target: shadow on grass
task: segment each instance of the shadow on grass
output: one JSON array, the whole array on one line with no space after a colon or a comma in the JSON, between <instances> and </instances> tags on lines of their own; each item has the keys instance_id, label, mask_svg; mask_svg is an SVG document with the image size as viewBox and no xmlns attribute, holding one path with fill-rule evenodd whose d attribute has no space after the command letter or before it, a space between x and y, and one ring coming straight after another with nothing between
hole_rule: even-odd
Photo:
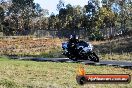
<instances>
[{"instance_id":1,"label":"shadow on grass","mask_svg":"<svg viewBox=\"0 0 132 88\"><path fill-rule=\"evenodd\" d=\"M2 88L18 88L18 85L14 82L10 80L6 79L2 79L1 81L0 79L0 85L4 87Z\"/></svg>"}]
</instances>

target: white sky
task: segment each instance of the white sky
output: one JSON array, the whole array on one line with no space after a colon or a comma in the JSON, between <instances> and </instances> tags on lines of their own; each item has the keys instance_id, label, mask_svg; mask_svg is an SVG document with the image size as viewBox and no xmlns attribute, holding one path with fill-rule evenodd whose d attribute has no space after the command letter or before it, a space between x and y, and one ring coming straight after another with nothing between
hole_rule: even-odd
<instances>
[{"instance_id":1,"label":"white sky","mask_svg":"<svg viewBox=\"0 0 132 88\"><path fill-rule=\"evenodd\" d=\"M48 9L49 11L49 16L53 11L55 14L59 12L55 9L57 9L57 5L59 2L59 0L33 0L36 2L34 3L39 3L42 8L44 9ZM88 2L88 0L63 0L65 3L65 5L69 4L74 5L78 5L83 6L87 4Z\"/></svg>"}]
</instances>

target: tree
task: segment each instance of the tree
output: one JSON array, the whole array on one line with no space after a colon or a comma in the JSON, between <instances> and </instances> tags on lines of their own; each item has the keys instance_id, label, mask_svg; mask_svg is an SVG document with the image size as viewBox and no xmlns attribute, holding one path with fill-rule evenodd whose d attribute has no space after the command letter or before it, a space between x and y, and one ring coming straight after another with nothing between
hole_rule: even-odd
<instances>
[{"instance_id":1,"label":"tree","mask_svg":"<svg viewBox=\"0 0 132 88\"><path fill-rule=\"evenodd\" d=\"M102 24L100 25L101 29L103 29L102 33L105 35L107 35L108 38L111 34L114 34L112 33L112 29L115 26L115 22L117 18L116 18L116 15L111 11L111 9L109 9L107 7L102 7L102 8L101 7L99 13L100 14L99 20L100 19L100 21L99 21ZM105 31L103 32L103 31ZM104 33L105 32L105 33Z\"/></svg>"},{"instance_id":2,"label":"tree","mask_svg":"<svg viewBox=\"0 0 132 88\"><path fill-rule=\"evenodd\" d=\"M22 31L24 30L22 29L29 28L30 21L34 16L33 12L34 13L35 4L34 4L33 0L12 0L12 5L11 5L9 9L8 7L8 13L7 11L8 15L9 17L10 15L11 20L14 21L14 28L17 32L17 30Z\"/></svg>"},{"instance_id":3,"label":"tree","mask_svg":"<svg viewBox=\"0 0 132 88\"><path fill-rule=\"evenodd\" d=\"M54 29L55 27L56 21L56 17L54 13L52 12L49 18L49 22L48 29Z\"/></svg>"},{"instance_id":4,"label":"tree","mask_svg":"<svg viewBox=\"0 0 132 88\"><path fill-rule=\"evenodd\" d=\"M120 15L119 13L120 17L121 27L120 27L122 31L125 31L126 29L126 22L130 23L129 22L129 19L130 21L132 17L131 14L132 1L128 0L120 0L117 2L120 6L120 10L121 8Z\"/></svg>"},{"instance_id":5,"label":"tree","mask_svg":"<svg viewBox=\"0 0 132 88\"><path fill-rule=\"evenodd\" d=\"M4 19L4 10L1 6L0 8L0 21L1 23Z\"/></svg>"},{"instance_id":6,"label":"tree","mask_svg":"<svg viewBox=\"0 0 132 88\"><path fill-rule=\"evenodd\" d=\"M0 5L0 31L2 31L2 24L1 23L3 22L4 18L4 10Z\"/></svg>"},{"instance_id":7,"label":"tree","mask_svg":"<svg viewBox=\"0 0 132 88\"><path fill-rule=\"evenodd\" d=\"M97 2L96 5L94 0L92 0L88 1L88 4L83 7L86 9L86 14L84 14L85 18L84 16L84 21L83 22L85 27L89 33L90 35L91 33L91 32L95 31L92 29L95 29L96 25L96 18L97 10L98 6L96 6Z\"/></svg>"},{"instance_id":8,"label":"tree","mask_svg":"<svg viewBox=\"0 0 132 88\"><path fill-rule=\"evenodd\" d=\"M64 1L63 0L59 0L59 3L57 5L57 10L60 11L60 9L64 7Z\"/></svg>"},{"instance_id":9,"label":"tree","mask_svg":"<svg viewBox=\"0 0 132 88\"><path fill-rule=\"evenodd\" d=\"M37 16L35 17L40 16L38 17L42 16L45 16L49 14L49 11L46 9L41 8L40 4L36 3L35 2L35 6L34 11L35 9L34 13L36 14L33 14Z\"/></svg>"}]
</instances>

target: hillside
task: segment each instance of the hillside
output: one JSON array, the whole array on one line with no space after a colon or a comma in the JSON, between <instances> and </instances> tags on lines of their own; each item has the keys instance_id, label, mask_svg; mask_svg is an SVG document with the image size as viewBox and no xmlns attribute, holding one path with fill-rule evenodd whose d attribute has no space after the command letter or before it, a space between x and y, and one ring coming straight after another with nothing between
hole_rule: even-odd
<instances>
[{"instance_id":1,"label":"hillside","mask_svg":"<svg viewBox=\"0 0 132 88\"><path fill-rule=\"evenodd\" d=\"M113 40L107 41L109 40L105 41L97 42L92 42L92 43L94 46L94 50L98 55L100 58L100 59L105 60L121 60L128 61L132 61L132 57L131 59L132 55L132 37L128 37L124 38L121 38Z\"/></svg>"},{"instance_id":2,"label":"hillside","mask_svg":"<svg viewBox=\"0 0 132 88\"><path fill-rule=\"evenodd\" d=\"M131 37L121 38L113 40L109 40L108 42L108 40L103 42L97 42L99 43L95 42L97 43L93 42L91 43L93 43L95 47L95 51L100 53L103 54L118 53L118 54L127 53L132 53L132 35Z\"/></svg>"},{"instance_id":3,"label":"hillside","mask_svg":"<svg viewBox=\"0 0 132 88\"><path fill-rule=\"evenodd\" d=\"M13 54L18 55L38 55L44 52L51 52L49 51L59 47L61 43L61 41L60 40L56 38L57 39L45 38L38 38L26 37L22 36L24 37L18 37L8 38L0 39L0 54L3 55L1 54L10 55L15 55Z\"/></svg>"}]
</instances>

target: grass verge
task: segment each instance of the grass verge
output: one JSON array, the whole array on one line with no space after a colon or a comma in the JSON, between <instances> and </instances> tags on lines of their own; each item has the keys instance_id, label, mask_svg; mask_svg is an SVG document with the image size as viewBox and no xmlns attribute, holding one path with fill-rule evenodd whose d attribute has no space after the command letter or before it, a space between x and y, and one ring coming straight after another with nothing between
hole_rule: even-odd
<instances>
[{"instance_id":1,"label":"grass verge","mask_svg":"<svg viewBox=\"0 0 132 88\"><path fill-rule=\"evenodd\" d=\"M1 57L0 64L0 87L3 88L81 88L79 87L84 88L132 88L132 82L129 84L90 84L82 86L81 86L77 84L75 79L78 66L81 64L77 63L64 63L46 62L39 62L29 61L11 60L3 60L5 59ZM132 75L132 70L120 68L117 68L109 66L96 66L84 65L84 69L85 68L87 73L90 74L128 74Z\"/></svg>"}]
</instances>

